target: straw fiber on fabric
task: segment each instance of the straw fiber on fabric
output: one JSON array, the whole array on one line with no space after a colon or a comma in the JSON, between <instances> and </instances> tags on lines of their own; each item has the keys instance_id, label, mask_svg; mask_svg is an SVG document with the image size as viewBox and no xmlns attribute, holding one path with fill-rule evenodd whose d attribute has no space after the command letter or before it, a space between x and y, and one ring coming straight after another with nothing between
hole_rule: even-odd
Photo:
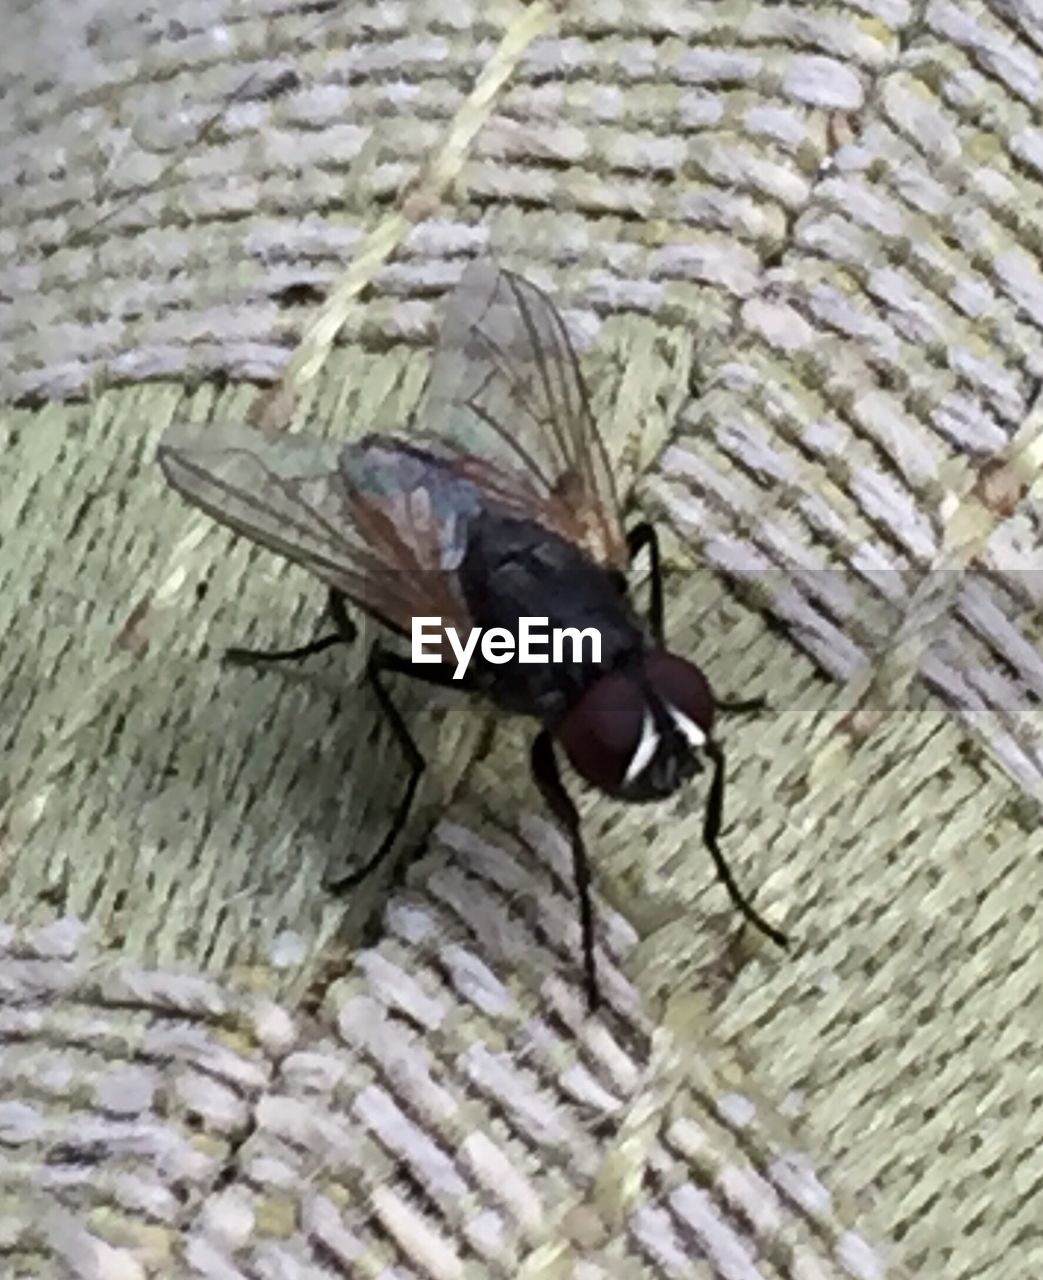
<instances>
[{"instance_id":1,"label":"straw fiber on fabric","mask_svg":"<svg viewBox=\"0 0 1043 1280\"><path fill-rule=\"evenodd\" d=\"M656 0L560 5L293 2L12 5L0 54L0 636L0 852L0 1273L6 1276L506 1278L1028 1277L1043 1272L1043 1067L1040 575L1043 334L1043 16L1028 2L718 4ZM337 439L402 424L421 393L442 298L470 259L489 254L554 292L576 335L597 412L632 505L663 529L671 646L698 659L720 695L768 697L767 713L722 720L730 774L724 847L737 878L794 941L789 956L741 931L701 846L705 775L669 804L632 810L584 794L581 804L595 871L604 1014L586 1019L569 853L526 780L526 725L496 722L463 699L395 689L431 765L401 859L346 901L321 887L327 871L359 863L380 837L403 782L401 762L359 680L366 643L266 675L219 665L223 646L300 644L320 626L323 592L304 575L194 516L161 484L154 444L171 420L241 419L286 369L290 427Z\"/></svg>"}]
</instances>

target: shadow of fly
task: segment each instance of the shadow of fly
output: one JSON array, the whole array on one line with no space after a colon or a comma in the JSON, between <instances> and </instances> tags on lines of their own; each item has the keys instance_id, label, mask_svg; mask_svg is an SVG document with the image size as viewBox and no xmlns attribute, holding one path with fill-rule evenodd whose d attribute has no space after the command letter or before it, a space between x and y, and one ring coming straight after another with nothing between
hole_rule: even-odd
<instances>
[{"instance_id":1,"label":"shadow of fly","mask_svg":"<svg viewBox=\"0 0 1043 1280\"><path fill-rule=\"evenodd\" d=\"M517 637L522 618L546 619L551 629L597 630L601 654L575 646L555 663L492 660L477 651L462 678L454 679L456 660L443 639L435 664L416 662L376 642L365 674L409 766L407 781L386 836L366 863L335 886L348 889L370 873L391 850L407 819L425 762L391 696L386 678L396 675L482 694L503 710L539 720L530 758L534 783L569 838L578 900L589 1008L599 1005L589 867L577 811L559 776L555 742L584 780L619 800L646 802L669 797L708 761L713 769L702 834L719 876L740 913L781 946L787 940L759 916L737 886L718 846L726 761L712 733L716 710L753 711L763 703L716 701L700 668L665 648L659 551L655 530L644 522L625 532L615 484L565 323L549 298L533 284L484 260L469 265L451 294L421 408L403 435L371 435L343 444L240 424L218 424L191 435L176 425L163 436L157 456L166 479L183 498L221 523L310 570L328 586L333 633L296 649L263 653L232 649L226 657L239 664L300 659L356 637L347 604L357 607L400 636L410 636L413 618L437 618L460 634L500 627ZM649 616L640 619L628 599L625 571L643 550L651 560Z\"/></svg>"}]
</instances>

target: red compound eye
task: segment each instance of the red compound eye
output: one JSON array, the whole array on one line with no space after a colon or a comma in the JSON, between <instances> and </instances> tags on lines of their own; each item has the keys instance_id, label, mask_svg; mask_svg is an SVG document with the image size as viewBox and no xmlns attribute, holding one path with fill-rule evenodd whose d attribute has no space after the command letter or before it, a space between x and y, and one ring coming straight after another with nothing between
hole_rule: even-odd
<instances>
[{"instance_id":1,"label":"red compound eye","mask_svg":"<svg viewBox=\"0 0 1043 1280\"><path fill-rule=\"evenodd\" d=\"M651 687L668 709L672 707L695 725L704 735L709 736L714 722L714 700L708 684L700 669L690 662L662 649L649 652L645 660L645 670Z\"/></svg>"},{"instance_id":2,"label":"red compound eye","mask_svg":"<svg viewBox=\"0 0 1043 1280\"><path fill-rule=\"evenodd\" d=\"M612 672L597 679L587 688L562 722L557 735L573 766L587 781L608 792L616 790L622 782L641 738L645 703L640 687L633 679L618 672Z\"/></svg>"}]
</instances>

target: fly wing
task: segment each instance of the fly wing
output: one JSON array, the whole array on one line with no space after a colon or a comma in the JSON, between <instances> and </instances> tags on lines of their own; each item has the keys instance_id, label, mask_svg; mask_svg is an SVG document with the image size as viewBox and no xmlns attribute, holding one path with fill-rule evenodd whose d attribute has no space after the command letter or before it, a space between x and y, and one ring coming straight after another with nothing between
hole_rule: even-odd
<instances>
[{"instance_id":1,"label":"fly wing","mask_svg":"<svg viewBox=\"0 0 1043 1280\"><path fill-rule=\"evenodd\" d=\"M416 466L395 468L400 455L384 448L383 466L393 468L392 483L358 483L359 468L346 465L348 457L370 457L357 446L337 445L297 433L267 432L244 423L215 425L199 433L174 424L164 435L158 449L158 461L169 484L187 501L222 524L298 564L393 629L408 634L413 616L440 616L447 624L468 629L466 613L453 589L450 564L455 530L454 511L433 506L428 490L432 474ZM382 475L380 450L364 475Z\"/></svg>"},{"instance_id":2,"label":"fly wing","mask_svg":"<svg viewBox=\"0 0 1043 1280\"><path fill-rule=\"evenodd\" d=\"M609 568L625 568L628 557L616 490L606 451L591 412L588 395L565 323L550 298L533 284L482 259L468 266L451 296L423 404L415 424L426 447L447 449L457 455L457 466L501 504L538 520L585 550L595 562Z\"/></svg>"}]
</instances>

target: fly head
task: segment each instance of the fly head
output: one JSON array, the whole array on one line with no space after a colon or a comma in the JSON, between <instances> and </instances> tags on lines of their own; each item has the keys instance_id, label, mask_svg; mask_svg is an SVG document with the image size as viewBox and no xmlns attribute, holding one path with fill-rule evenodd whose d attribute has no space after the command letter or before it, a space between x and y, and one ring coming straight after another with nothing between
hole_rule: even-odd
<instances>
[{"instance_id":1,"label":"fly head","mask_svg":"<svg viewBox=\"0 0 1043 1280\"><path fill-rule=\"evenodd\" d=\"M714 700L705 678L697 666L659 647L642 653L636 660L593 680L577 700L557 728L557 735L574 768L588 782L614 797L634 802L654 801L669 797L702 768L699 753L709 739L714 717Z\"/></svg>"}]
</instances>

